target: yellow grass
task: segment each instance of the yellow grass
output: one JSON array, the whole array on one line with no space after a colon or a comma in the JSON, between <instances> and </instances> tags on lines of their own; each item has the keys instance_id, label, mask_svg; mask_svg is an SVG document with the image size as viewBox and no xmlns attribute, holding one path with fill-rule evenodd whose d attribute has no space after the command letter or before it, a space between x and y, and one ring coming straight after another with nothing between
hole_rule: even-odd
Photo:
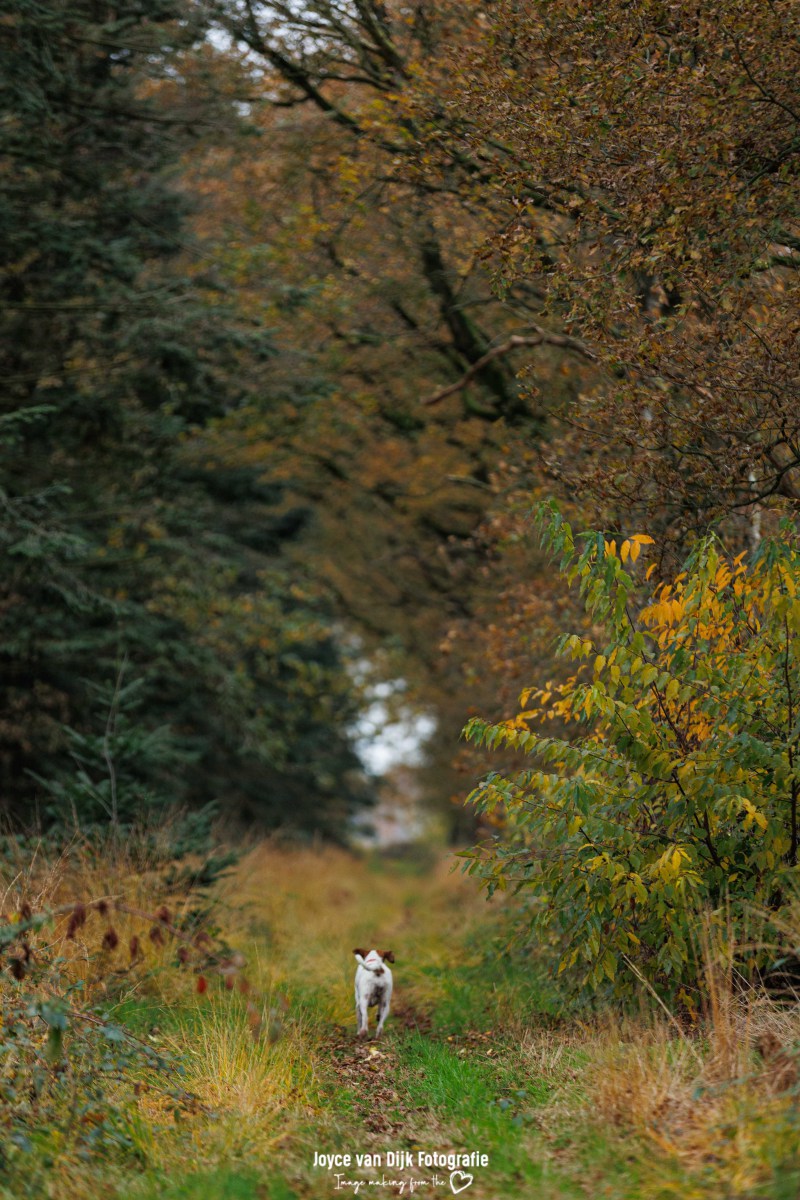
<instances>
[{"instance_id":1,"label":"yellow grass","mask_svg":"<svg viewBox=\"0 0 800 1200\"><path fill-rule=\"evenodd\" d=\"M110 898L109 913L92 915L74 939L66 939L68 913L36 937L65 959L68 978L84 980L88 1000L144 1005L156 1025L152 1040L183 1063L186 1073L180 1082L199 1098L200 1111L179 1123L159 1091L143 1091L131 1109L131 1133L146 1162L170 1174L216 1166L291 1160L311 1190L315 1180L302 1174L313 1138L338 1144L337 1121L325 1091L333 1029L352 1030L353 946L395 950L398 1005L436 1009L473 955L485 954L487 929L499 914L444 855L424 872L410 863L391 866L333 848L303 849L266 841L253 847L222 884L213 920L244 959L248 991L226 991L214 977L206 994L198 994L194 972L175 963L175 944L154 945L147 940L148 920L114 909L114 901L152 913L165 899L177 921L181 912L162 893L161 874L131 845L100 855L78 850L52 864L39 857L21 867L0 887L0 910L13 914L25 900L36 910ZM551 1098L537 1120L549 1138L569 1130L577 1143L589 1130L636 1165L650 1197L744 1195L766 1185L773 1160L789 1157L797 1131L790 1119L797 1100L797 1060L792 1048L800 1042L799 1008L780 1007L734 977L730 943L709 932L705 945L709 1008L694 1029L685 1030L665 1013L585 1024L569 1017L561 1028L547 1030L525 1018L523 1001L530 983L522 968L507 987L495 988L487 974L483 1019L515 1046L515 1059L524 1074L551 1087ZM94 1194L75 1163L65 1160L58 1173L64 1197L85 1200ZM100 952L101 933L112 923L121 942L115 951ZM126 946L134 934L142 940L145 960L131 967ZM790 916L785 937L797 944L797 925ZM16 985L3 975L0 993ZM429 1114L431 1137L439 1116Z\"/></svg>"},{"instance_id":2,"label":"yellow grass","mask_svg":"<svg viewBox=\"0 0 800 1200\"><path fill-rule=\"evenodd\" d=\"M768 1183L774 1162L785 1161L798 1151L798 1047L800 1043L800 1006L779 1004L735 974L733 947L727 930L715 933L708 926L702 934L707 1000L704 1020L684 1032L676 1018L662 1012L635 1020L606 1019L597 1029L586 1030L581 1047L586 1063L579 1075L579 1097L574 1086L565 1107L576 1118L599 1126L640 1161L653 1196L695 1197L745 1195Z\"/></svg>"},{"instance_id":3,"label":"yellow grass","mask_svg":"<svg viewBox=\"0 0 800 1200\"><path fill-rule=\"evenodd\" d=\"M394 949L403 974L418 960L446 971L456 958L463 960L461 941L466 930L487 915L486 905L473 883L453 869L453 859L442 856L428 873L403 876L339 849L286 849L268 842L255 847L223 889L228 906L240 908L251 927L250 938L239 938L240 948L250 949L257 982L263 988L278 990L289 981L304 980L319 989L328 1019L345 1023L352 1020L353 947ZM436 992L435 980L422 991L417 985L414 998L424 1000Z\"/></svg>"}]
</instances>

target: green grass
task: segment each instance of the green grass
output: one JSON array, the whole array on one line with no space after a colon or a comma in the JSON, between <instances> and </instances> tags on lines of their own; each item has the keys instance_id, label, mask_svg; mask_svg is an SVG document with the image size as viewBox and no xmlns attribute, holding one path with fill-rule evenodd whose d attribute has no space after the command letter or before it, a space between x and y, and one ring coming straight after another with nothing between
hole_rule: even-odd
<instances>
[{"instance_id":1,"label":"green grass","mask_svg":"<svg viewBox=\"0 0 800 1200\"><path fill-rule=\"evenodd\" d=\"M128 1194L131 1200L220 1200L263 1200L266 1194L257 1176L252 1172L243 1173L226 1170L193 1173L181 1181L164 1180L163 1174L144 1181L139 1186L134 1185ZM292 1200L293 1193L284 1187L283 1191L270 1191L269 1200Z\"/></svg>"},{"instance_id":2,"label":"green grass","mask_svg":"<svg viewBox=\"0 0 800 1200\"><path fill-rule=\"evenodd\" d=\"M487 1152L491 1158L488 1171L496 1189L502 1184L504 1196L516 1195L520 1184L540 1183L542 1171L535 1152L535 1137L530 1136L536 1107L547 1101L551 1089L544 1080L533 1078L516 1064L511 1050L501 1050L497 1057L489 1057L484 1050L469 1053L451 1044L416 1036L408 1039L402 1053L402 1082L405 1096L411 1104L429 1112L437 1125L447 1129L454 1143Z\"/></svg>"},{"instance_id":3,"label":"green grass","mask_svg":"<svg viewBox=\"0 0 800 1200\"><path fill-rule=\"evenodd\" d=\"M165 1036L174 1035L190 1026L200 1028L204 1018L202 1011L195 1006L166 1001L160 998L149 996L130 996L110 1007L109 1013L113 1020L123 1025L138 1037L153 1039L157 1041Z\"/></svg>"},{"instance_id":4,"label":"green grass","mask_svg":"<svg viewBox=\"0 0 800 1200\"><path fill-rule=\"evenodd\" d=\"M733 1080L710 1101L696 1099L689 1065L698 1054L713 1059L713 1040L686 1042L671 1029L663 1037L643 1024L618 1032L587 1029L571 1016L551 979L536 958L499 954L498 914L470 891L472 885L410 858L390 861L265 851L256 860L251 881L241 878L226 919L231 941L247 956L253 996L267 1013L282 1004L275 1040L253 1037L246 1019L246 997L214 987L201 998L189 978L164 968L139 981L131 977L101 1003L112 1019L183 1067L180 1082L198 1094L199 1108L180 1114L154 1092L121 1094L115 1117L127 1140L124 1146L79 1152L51 1127L32 1131L30 1150L13 1150L0 1175L1 1200L326 1200L353 1193L334 1190L332 1174L313 1166L313 1151L385 1152L390 1149L487 1153L490 1166L476 1169L466 1200L574 1200L587 1196L613 1200L795 1200L800 1191L798 1106L760 1093L738 1093ZM371 937L396 949L396 1003L383 1040L357 1044L353 1036L351 947ZM388 1200L399 1193L371 1188L358 1193L369 1200ZM441 1190L416 1193L437 1200L451 1196L448 1182Z\"/></svg>"},{"instance_id":5,"label":"green grass","mask_svg":"<svg viewBox=\"0 0 800 1200\"><path fill-rule=\"evenodd\" d=\"M516 963L505 957L490 957L488 946L466 948L473 960L458 964L454 972L445 972L445 985L438 996L434 1015L434 1027L443 1033L458 1035L479 1025L483 1028L502 1027L512 1013L515 1021L545 1026L553 1022L558 1011L558 996L539 964ZM430 968L430 975L434 980L439 973L439 968ZM423 966L420 973L424 976L427 970Z\"/></svg>"}]
</instances>

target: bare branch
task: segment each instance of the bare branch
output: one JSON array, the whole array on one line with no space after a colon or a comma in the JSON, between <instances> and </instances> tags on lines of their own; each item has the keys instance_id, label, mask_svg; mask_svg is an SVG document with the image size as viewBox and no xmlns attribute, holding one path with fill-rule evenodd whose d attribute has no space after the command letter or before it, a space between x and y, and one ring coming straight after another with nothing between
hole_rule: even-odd
<instances>
[{"instance_id":1,"label":"bare branch","mask_svg":"<svg viewBox=\"0 0 800 1200\"><path fill-rule=\"evenodd\" d=\"M557 334L538 326L536 333L532 335L512 335L504 342L492 348L472 365L457 382L446 386L421 401L424 405L431 406L464 388L487 364L517 348L549 345L569 350L592 362L596 361L596 355L582 342L567 335Z\"/></svg>"}]
</instances>

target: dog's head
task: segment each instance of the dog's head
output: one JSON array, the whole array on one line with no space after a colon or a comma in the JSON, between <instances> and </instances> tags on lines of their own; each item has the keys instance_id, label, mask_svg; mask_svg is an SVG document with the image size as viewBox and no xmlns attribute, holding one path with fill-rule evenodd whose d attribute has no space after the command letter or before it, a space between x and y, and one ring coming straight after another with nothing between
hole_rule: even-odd
<instances>
[{"instance_id":1,"label":"dog's head","mask_svg":"<svg viewBox=\"0 0 800 1200\"><path fill-rule=\"evenodd\" d=\"M358 963L365 966L368 970L378 970L385 962L395 963L395 956L391 950L381 951L371 950L367 953L363 948L356 948L353 952Z\"/></svg>"}]
</instances>

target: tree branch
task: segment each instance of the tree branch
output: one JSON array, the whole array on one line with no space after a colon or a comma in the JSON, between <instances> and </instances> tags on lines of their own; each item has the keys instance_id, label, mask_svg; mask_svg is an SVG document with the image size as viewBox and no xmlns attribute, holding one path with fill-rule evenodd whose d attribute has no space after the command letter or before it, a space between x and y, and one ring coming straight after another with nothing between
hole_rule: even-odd
<instances>
[{"instance_id":1,"label":"tree branch","mask_svg":"<svg viewBox=\"0 0 800 1200\"><path fill-rule=\"evenodd\" d=\"M582 342L567 335L557 334L542 328L538 328L534 335L512 335L504 342L488 351L470 367L458 381L442 388L432 395L422 400L423 405L430 406L436 404L451 395L463 389L487 364L517 348L550 345L569 350L580 355L591 362L598 361L592 350Z\"/></svg>"}]
</instances>

